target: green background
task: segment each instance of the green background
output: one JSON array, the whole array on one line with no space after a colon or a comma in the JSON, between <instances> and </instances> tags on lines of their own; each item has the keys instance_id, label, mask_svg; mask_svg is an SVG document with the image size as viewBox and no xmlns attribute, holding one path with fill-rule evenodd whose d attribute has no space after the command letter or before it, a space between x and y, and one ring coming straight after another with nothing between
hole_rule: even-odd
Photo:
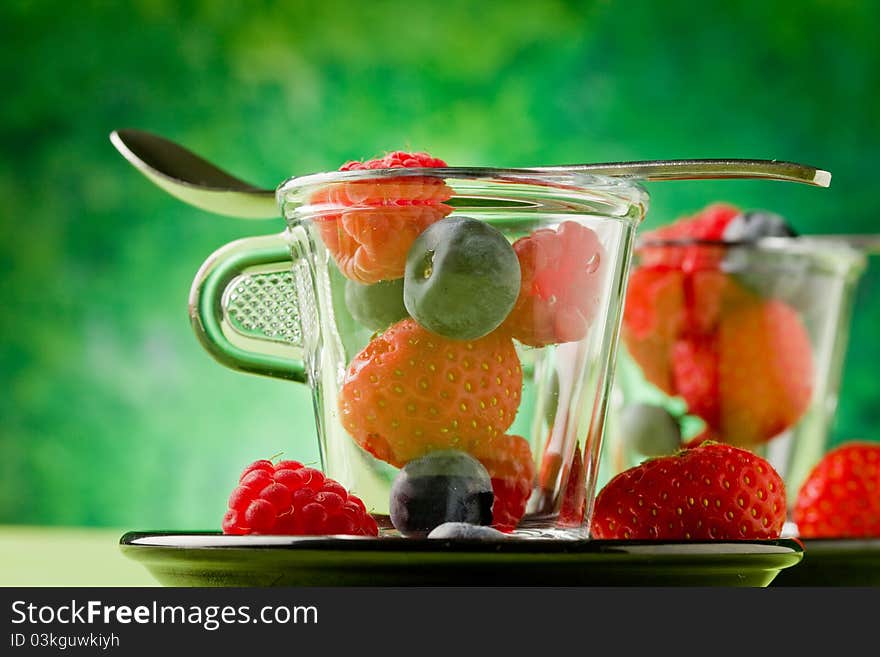
<instances>
[{"instance_id":1,"label":"green background","mask_svg":"<svg viewBox=\"0 0 880 657\"><path fill-rule=\"evenodd\" d=\"M334 169L344 162L399 148L426 150L456 165L520 165L685 157L777 158L811 163L834 172L830 190L775 182L682 182L653 184L649 228L718 200L780 211L802 232L871 232L878 217L873 162L880 149L880 54L877 36L880 4L855 1L745 2L456 2L226 2L36 3L8 0L0 5L0 74L5 86L0 111L0 274L3 286L0 334L0 523L153 528L213 528L219 526L227 495L244 463L282 451L301 460L317 461L310 395L305 387L231 372L213 361L198 345L187 322L188 288L200 264L215 248L237 237L281 230L280 221L245 221L214 216L184 205L155 188L124 162L106 138L114 128L136 127L164 134L255 183L270 187L289 175ZM880 280L874 262L860 285L834 441L857 437L880 440L876 289Z\"/></svg>"}]
</instances>

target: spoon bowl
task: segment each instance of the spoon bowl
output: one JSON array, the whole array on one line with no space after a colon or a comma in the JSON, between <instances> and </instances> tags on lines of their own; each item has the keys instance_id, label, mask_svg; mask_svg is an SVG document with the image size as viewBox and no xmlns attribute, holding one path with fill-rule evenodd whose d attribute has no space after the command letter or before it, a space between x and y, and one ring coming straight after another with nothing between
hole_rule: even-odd
<instances>
[{"instance_id":1,"label":"spoon bowl","mask_svg":"<svg viewBox=\"0 0 880 657\"><path fill-rule=\"evenodd\" d=\"M189 204L212 213L247 219L266 219L279 217L274 190L261 189L232 175L178 144L154 134L134 129L114 130L110 136L111 142L125 159L155 184L173 196Z\"/></svg>"}]
</instances>

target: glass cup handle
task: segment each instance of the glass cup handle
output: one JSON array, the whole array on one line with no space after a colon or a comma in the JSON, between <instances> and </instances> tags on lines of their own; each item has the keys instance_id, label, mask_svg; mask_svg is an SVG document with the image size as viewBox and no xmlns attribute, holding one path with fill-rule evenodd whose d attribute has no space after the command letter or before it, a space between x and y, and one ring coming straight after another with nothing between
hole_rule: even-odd
<instances>
[{"instance_id":1,"label":"glass cup handle","mask_svg":"<svg viewBox=\"0 0 880 657\"><path fill-rule=\"evenodd\" d=\"M192 284L189 301L189 313L194 331L202 346L221 364L236 370L300 382L307 382L302 356L302 343L297 296L293 272L294 257L287 233L238 239L218 249L202 265Z\"/></svg>"}]
</instances>

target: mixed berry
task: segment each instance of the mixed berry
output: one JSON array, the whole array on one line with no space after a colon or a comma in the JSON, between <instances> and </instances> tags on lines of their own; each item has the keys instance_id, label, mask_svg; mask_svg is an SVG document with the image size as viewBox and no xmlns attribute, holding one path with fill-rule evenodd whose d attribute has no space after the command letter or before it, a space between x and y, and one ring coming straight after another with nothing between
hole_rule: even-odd
<instances>
[{"instance_id":1,"label":"mixed berry","mask_svg":"<svg viewBox=\"0 0 880 657\"><path fill-rule=\"evenodd\" d=\"M398 176L386 171L380 178L332 184L313 195L314 206L328 205L315 221L318 234L346 281L345 301L354 320L375 333L369 343L350 359L338 392L338 411L341 425L355 443L372 456L399 469L390 500L390 519L401 534L424 536L441 524L462 521L510 532L520 524L536 482L535 456L528 440L510 432L522 402L524 375L519 350L584 339L598 311L605 256L598 236L589 228L568 220L554 228L540 228L513 241L491 223L452 210L452 190L441 177L429 174ZM445 163L426 154L396 152L379 159L345 164L342 170L445 167ZM469 460L477 463L485 477L469 474ZM488 498L480 487L489 485Z\"/></svg>"},{"instance_id":2,"label":"mixed berry","mask_svg":"<svg viewBox=\"0 0 880 657\"><path fill-rule=\"evenodd\" d=\"M668 396L681 398L687 404L687 413L703 421L706 434L721 442L747 447L763 444L793 427L805 413L813 395L814 371L810 337L799 311L784 300L765 297L730 265L731 254L726 241L750 241L766 237L789 236L793 233L777 215L761 212L744 213L729 204L715 204L698 213L643 236L638 265L631 273L625 305L621 339L646 380Z\"/></svg>"},{"instance_id":3,"label":"mixed berry","mask_svg":"<svg viewBox=\"0 0 880 657\"><path fill-rule=\"evenodd\" d=\"M337 411L342 429L369 455L397 469L388 504L390 521L402 536L476 540L504 536L522 523L529 502L562 490L558 526L580 526L587 511L585 462L577 448L567 460L551 440L537 458L529 441L514 430L524 387L523 350L578 341L587 336L600 308L606 256L597 233L577 222L563 221L553 228L540 227L512 242L490 223L452 211L453 189L429 170L446 164L424 153L395 152L379 159L345 164L341 171L426 168L425 175L383 176L328 185L313 194L316 233L345 280L345 304L353 320L373 334L368 343L349 360L337 393ZM794 235L780 216L719 204L646 235L629 282L621 338L646 380L668 396L682 399L688 415L703 421L702 434L684 439L679 417L658 406L640 405L628 409L621 421L629 446L649 460L614 477L595 499L591 536L613 539L749 539L778 537L786 517L785 486L772 465L751 451L794 426L805 413L813 392L813 365L810 339L798 310L779 299L765 297L732 269L724 243ZM292 461L258 461L245 470L231 497L222 530L231 534L265 533L378 535L377 524L358 497L316 470ZM820 498L822 510L841 501L830 470L820 471L801 495ZM845 461L848 474L862 472L865 487L877 485L878 457L862 449ZM804 526L817 533L844 531L818 513L803 511ZM545 408L550 431L558 412Z\"/></svg>"},{"instance_id":4,"label":"mixed berry","mask_svg":"<svg viewBox=\"0 0 880 657\"><path fill-rule=\"evenodd\" d=\"M647 460L618 474L597 495L591 529L593 537L620 539L757 539L778 537L789 512L782 478L757 452L801 422L811 402L816 382L811 340L797 300L775 292L779 285L748 261L748 246L759 240L796 237L795 231L778 215L763 210L746 212L727 204L714 204L693 215L641 236L637 265L630 274L621 337L624 346L654 393L664 393L649 403L631 403L622 409L616 434L618 447ZM880 536L880 444L853 442L831 451L818 463L798 492L791 516L802 538Z\"/></svg>"},{"instance_id":5,"label":"mixed berry","mask_svg":"<svg viewBox=\"0 0 880 657\"><path fill-rule=\"evenodd\" d=\"M310 195L316 235L345 281L344 305L353 320L372 334L367 344L350 356L336 396L339 422L352 441L372 457L397 469L389 500L389 520L403 537L478 537L512 532L521 522L537 483L535 455L529 440L511 431L522 402L524 379L520 350L584 339L598 312L606 259L601 242L594 231L571 220L510 238L489 222L453 210L453 189L431 170L447 164L427 154L397 151L375 160L345 163L340 171L384 170L379 176L327 184ZM290 499L259 487L275 485L273 465L264 463L259 485L239 484L223 526L226 533L317 533L330 529L364 534L360 517L343 526L335 510L358 505L356 497L337 489L328 506L320 485L301 510L296 501L309 494L291 490ZM579 460L571 471L560 524L581 524L585 508L583 462ZM395 175L395 169L426 169L424 174Z\"/></svg>"}]
</instances>

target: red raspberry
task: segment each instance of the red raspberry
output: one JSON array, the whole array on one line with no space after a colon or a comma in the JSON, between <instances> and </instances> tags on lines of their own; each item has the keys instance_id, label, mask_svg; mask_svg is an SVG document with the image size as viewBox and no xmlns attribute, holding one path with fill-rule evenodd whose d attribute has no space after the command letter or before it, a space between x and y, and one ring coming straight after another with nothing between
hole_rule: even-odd
<instances>
[{"instance_id":1,"label":"red raspberry","mask_svg":"<svg viewBox=\"0 0 880 657\"><path fill-rule=\"evenodd\" d=\"M258 460L247 467L241 474L238 485L229 497L228 508L222 523L223 533L236 535L255 534L308 535L331 534L347 534L373 536L378 535L378 527L360 499L349 493L338 482L326 477L319 471L295 461L281 461L274 465L269 460Z\"/></svg>"},{"instance_id":2,"label":"red raspberry","mask_svg":"<svg viewBox=\"0 0 880 657\"><path fill-rule=\"evenodd\" d=\"M521 287L517 300L504 325L509 333L521 343L536 347L579 340L585 336L591 325L600 304L601 285L605 269L605 254L596 232L573 221L565 221L556 230L540 229L512 244L521 267Z\"/></svg>"},{"instance_id":3,"label":"red raspberry","mask_svg":"<svg viewBox=\"0 0 880 657\"><path fill-rule=\"evenodd\" d=\"M424 152L409 153L404 151L394 151L381 158L364 161L349 161L340 167L340 171L363 170L368 170L390 168L444 168L448 165L441 159L436 158Z\"/></svg>"},{"instance_id":4,"label":"red raspberry","mask_svg":"<svg viewBox=\"0 0 880 657\"><path fill-rule=\"evenodd\" d=\"M348 278L363 284L370 284L385 280L392 280L403 277L408 249L424 229L450 213L453 209L445 203L454 194L442 178L427 176L401 176L342 182L326 185L312 194L311 203L316 209L315 225L325 246L329 250L341 272ZM396 151L382 158L361 162L351 161L340 167L341 171L405 168L446 167L446 162L423 153L410 153Z\"/></svg>"},{"instance_id":5,"label":"red raspberry","mask_svg":"<svg viewBox=\"0 0 880 657\"><path fill-rule=\"evenodd\" d=\"M530 445L523 437L515 435L501 435L490 440L479 443L472 449L473 455L483 464L490 476L495 497L493 508L493 526L497 529L508 532L514 530L525 513L527 503L533 489L536 471Z\"/></svg>"}]
</instances>

